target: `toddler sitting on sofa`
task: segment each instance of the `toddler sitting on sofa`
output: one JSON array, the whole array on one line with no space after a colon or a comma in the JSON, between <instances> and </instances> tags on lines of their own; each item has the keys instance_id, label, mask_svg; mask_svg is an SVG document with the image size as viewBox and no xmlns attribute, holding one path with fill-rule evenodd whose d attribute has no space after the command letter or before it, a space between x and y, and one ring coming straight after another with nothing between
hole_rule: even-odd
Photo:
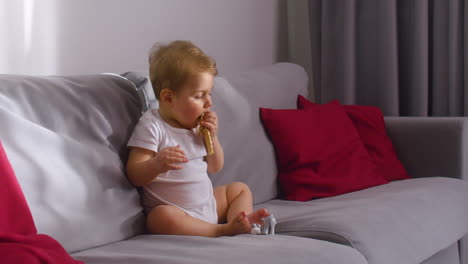
<instances>
[{"instance_id":1,"label":"toddler sitting on sofa","mask_svg":"<svg viewBox=\"0 0 468 264\"><path fill-rule=\"evenodd\" d=\"M153 48L149 58L151 83L159 103L159 109L151 109L145 112L137 124L129 141L130 152L127 164L127 176L134 186L142 187L140 192L146 216L146 226L149 232L157 234L191 235L213 237L250 233L252 225L262 225L262 219L270 215L266 209L253 210L252 194L247 185L237 182L213 188L207 173L215 173L221 170L224 164L223 150L217 137L218 120L215 112L210 111L213 80L217 73L215 61L190 41L175 41L170 44ZM199 127L207 128L212 138L214 154L207 155L202 136L198 134Z\"/></svg>"}]
</instances>

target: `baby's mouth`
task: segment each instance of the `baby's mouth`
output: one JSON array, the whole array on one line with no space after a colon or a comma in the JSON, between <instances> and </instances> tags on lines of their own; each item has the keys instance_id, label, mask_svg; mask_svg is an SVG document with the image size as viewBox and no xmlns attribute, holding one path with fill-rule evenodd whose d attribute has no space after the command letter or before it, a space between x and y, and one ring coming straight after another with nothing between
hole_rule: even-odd
<instances>
[{"instance_id":1,"label":"baby's mouth","mask_svg":"<svg viewBox=\"0 0 468 264\"><path fill-rule=\"evenodd\" d=\"M205 113L205 112L201 114L198 118L199 122L201 122L203 120Z\"/></svg>"},{"instance_id":2,"label":"baby's mouth","mask_svg":"<svg viewBox=\"0 0 468 264\"><path fill-rule=\"evenodd\" d=\"M203 112L197 119L198 123L197 126L198 133L201 134L202 128L201 123L203 120L206 113L207 112Z\"/></svg>"}]
</instances>

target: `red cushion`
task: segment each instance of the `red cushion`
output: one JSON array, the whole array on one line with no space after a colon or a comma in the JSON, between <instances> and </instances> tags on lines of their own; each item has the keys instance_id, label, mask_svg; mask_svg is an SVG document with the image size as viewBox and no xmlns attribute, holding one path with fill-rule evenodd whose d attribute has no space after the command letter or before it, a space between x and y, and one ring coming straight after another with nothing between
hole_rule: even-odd
<instances>
[{"instance_id":1,"label":"red cushion","mask_svg":"<svg viewBox=\"0 0 468 264\"><path fill-rule=\"evenodd\" d=\"M306 201L316 198L328 197L346 193L386 183L385 179L377 174L374 163L365 149L350 119L339 105L328 104L310 110L274 109L260 108L260 113L263 124L273 143L277 159L278 169L278 179L285 199L299 201Z\"/></svg>"},{"instance_id":2,"label":"red cushion","mask_svg":"<svg viewBox=\"0 0 468 264\"><path fill-rule=\"evenodd\" d=\"M9 233L11 234L0 234L0 263L7 263L48 264L83 264L83 262L72 259L62 246L54 239L49 236L41 234L19 235Z\"/></svg>"},{"instance_id":3,"label":"red cushion","mask_svg":"<svg viewBox=\"0 0 468 264\"><path fill-rule=\"evenodd\" d=\"M0 141L0 184L2 191L0 191L0 233L12 233L25 235L32 234L36 234L36 228L25 198L11 166L1 143Z\"/></svg>"},{"instance_id":4,"label":"red cushion","mask_svg":"<svg viewBox=\"0 0 468 264\"><path fill-rule=\"evenodd\" d=\"M389 181L408 179L410 177L397 156L392 142L391 141L386 132L385 124L382 112L378 107L370 106L348 105L343 105L344 110L351 120L359 135L367 151L376 165L377 173L383 176ZM320 105L311 102L299 94L297 104L298 109L303 109L305 110L312 109ZM338 101L336 100L330 103L340 105Z\"/></svg>"},{"instance_id":5,"label":"red cushion","mask_svg":"<svg viewBox=\"0 0 468 264\"><path fill-rule=\"evenodd\" d=\"M30 211L23 193L0 141L0 184L2 191L0 191L0 263L21 263L62 264L76 264L84 262L74 260L56 240L47 235L37 234L36 228Z\"/></svg>"}]
</instances>

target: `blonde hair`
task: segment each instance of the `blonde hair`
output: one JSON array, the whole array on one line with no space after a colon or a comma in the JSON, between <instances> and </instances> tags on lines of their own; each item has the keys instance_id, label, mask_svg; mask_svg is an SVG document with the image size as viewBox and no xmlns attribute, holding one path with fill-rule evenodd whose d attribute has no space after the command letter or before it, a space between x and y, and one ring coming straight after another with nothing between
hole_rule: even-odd
<instances>
[{"instance_id":1,"label":"blonde hair","mask_svg":"<svg viewBox=\"0 0 468 264\"><path fill-rule=\"evenodd\" d=\"M190 41L177 40L166 45L162 45L157 42L150 51L149 60L149 74L151 82L156 97L159 101L161 91L166 88L178 92L183 86L188 79L200 73L206 72L210 73L214 76L216 76L218 72L216 66L216 62Z\"/></svg>"}]
</instances>

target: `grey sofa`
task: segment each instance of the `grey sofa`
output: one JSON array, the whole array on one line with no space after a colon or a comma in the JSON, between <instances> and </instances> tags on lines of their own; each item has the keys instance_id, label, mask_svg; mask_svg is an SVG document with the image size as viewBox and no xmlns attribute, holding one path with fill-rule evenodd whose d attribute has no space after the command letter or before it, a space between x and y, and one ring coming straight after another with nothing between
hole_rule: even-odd
<instances>
[{"instance_id":1,"label":"grey sofa","mask_svg":"<svg viewBox=\"0 0 468 264\"><path fill-rule=\"evenodd\" d=\"M215 238L151 235L144 234L144 218L137 191L126 179L124 166L127 156L126 142L143 111L157 105L147 79L136 73L75 76L36 76L0 75L0 137L28 202L39 232L47 234L58 240L73 257L90 264L197 263L294 263L401 264L436 263L443 264L468 263L468 250L464 237L468 231L468 183L463 180L467 173L468 118L386 118L387 130L405 167L413 178L334 197L305 202L295 202L278 199L274 150L259 120L258 108L295 108L297 94L307 95L307 75L301 67L285 62L256 70L217 77L213 94L214 108L220 119L219 136L225 151L225 169L211 176L214 186L234 181L246 182L253 191L256 207L266 207L277 217L276 236L246 235Z\"/></svg>"}]
</instances>

